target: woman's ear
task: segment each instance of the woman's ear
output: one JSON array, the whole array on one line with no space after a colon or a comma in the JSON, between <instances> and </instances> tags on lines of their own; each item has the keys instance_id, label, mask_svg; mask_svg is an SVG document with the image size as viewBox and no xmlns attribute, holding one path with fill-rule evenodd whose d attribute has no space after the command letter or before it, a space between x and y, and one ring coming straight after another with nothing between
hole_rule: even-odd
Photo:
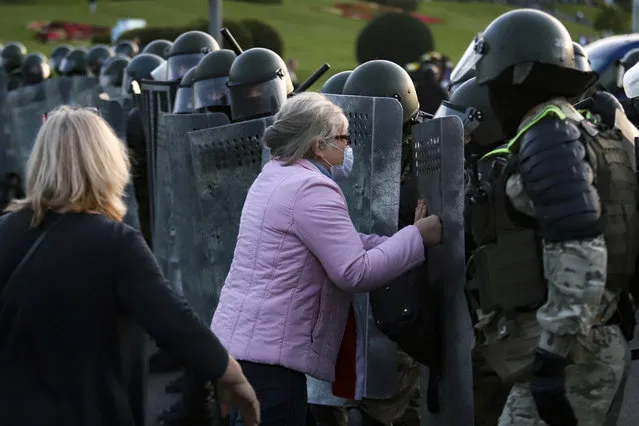
<instances>
[{"instance_id":1,"label":"woman's ear","mask_svg":"<svg viewBox=\"0 0 639 426\"><path fill-rule=\"evenodd\" d=\"M317 139L312 142L312 151L314 156L318 158L321 156L319 154L323 151L323 147L319 139Z\"/></svg>"}]
</instances>

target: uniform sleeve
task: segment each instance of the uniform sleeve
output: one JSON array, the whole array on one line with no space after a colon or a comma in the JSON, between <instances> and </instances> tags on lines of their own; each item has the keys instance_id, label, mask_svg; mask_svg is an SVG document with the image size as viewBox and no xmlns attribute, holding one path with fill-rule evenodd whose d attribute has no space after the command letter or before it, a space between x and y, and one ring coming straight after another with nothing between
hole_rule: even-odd
<instances>
[{"instance_id":1,"label":"uniform sleeve","mask_svg":"<svg viewBox=\"0 0 639 426\"><path fill-rule=\"evenodd\" d=\"M364 249L365 250L369 250L379 245L388 239L388 237L372 234L368 235L359 233Z\"/></svg>"},{"instance_id":2,"label":"uniform sleeve","mask_svg":"<svg viewBox=\"0 0 639 426\"><path fill-rule=\"evenodd\" d=\"M116 296L123 310L135 320L157 341L158 345L175 355L188 367L203 375L210 380L215 380L222 376L228 364L228 354L217 338L210 330L196 315L183 299L171 290L150 250L138 232L131 232L126 234L119 248L120 252L117 264Z\"/></svg>"},{"instance_id":3,"label":"uniform sleeve","mask_svg":"<svg viewBox=\"0 0 639 426\"><path fill-rule=\"evenodd\" d=\"M595 322L605 288L607 253L603 235L595 238L557 242L544 241L542 245L543 265L548 288L546 303L537 310L537 319L542 329L539 347L567 358L576 335L587 335ZM506 191L513 207L522 213L531 216L535 215L535 206L525 192L522 180L520 175L513 175L508 179Z\"/></svg>"},{"instance_id":4,"label":"uniform sleeve","mask_svg":"<svg viewBox=\"0 0 639 426\"><path fill-rule=\"evenodd\" d=\"M367 243L381 243L367 250L361 235L357 233L352 222L344 199L338 188L325 181L309 181L299 192L293 208L293 225L298 237L319 260L333 283L346 291L357 292L368 292L388 282L424 261L424 247L422 238L418 228L412 225L405 228L383 241L367 237Z\"/></svg>"}]
</instances>

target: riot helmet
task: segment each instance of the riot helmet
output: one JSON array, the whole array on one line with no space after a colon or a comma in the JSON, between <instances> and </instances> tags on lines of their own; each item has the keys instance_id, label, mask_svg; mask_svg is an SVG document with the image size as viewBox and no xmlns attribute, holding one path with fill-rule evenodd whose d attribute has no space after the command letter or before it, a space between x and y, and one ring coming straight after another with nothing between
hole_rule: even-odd
<instances>
[{"instance_id":1,"label":"riot helmet","mask_svg":"<svg viewBox=\"0 0 639 426\"><path fill-rule=\"evenodd\" d=\"M91 76L98 77L100 73L102 67L107 60L115 55L113 51L109 46L105 45L96 45L90 49L87 55L86 61L88 74Z\"/></svg>"},{"instance_id":2,"label":"riot helmet","mask_svg":"<svg viewBox=\"0 0 639 426\"><path fill-rule=\"evenodd\" d=\"M194 67L187 71L187 72L181 80L178 86L173 110L173 114L189 114L193 112L194 108L194 100L193 87L195 75L197 67Z\"/></svg>"},{"instance_id":3,"label":"riot helmet","mask_svg":"<svg viewBox=\"0 0 639 426\"><path fill-rule=\"evenodd\" d=\"M24 59L27 54L27 50L25 46L21 43L17 42L10 42L3 48L0 54L0 68L3 68L6 72L11 73L19 70L23 63Z\"/></svg>"},{"instance_id":4,"label":"riot helmet","mask_svg":"<svg viewBox=\"0 0 639 426\"><path fill-rule=\"evenodd\" d=\"M639 62L639 48L628 51L620 60L617 67L617 79L616 84L619 89L624 88L623 80L624 76L628 70L630 70L633 66Z\"/></svg>"},{"instance_id":5,"label":"riot helmet","mask_svg":"<svg viewBox=\"0 0 639 426\"><path fill-rule=\"evenodd\" d=\"M49 64L54 71L58 74L61 74L60 67L62 61L67 55L71 49L70 47L65 45L55 47L49 58Z\"/></svg>"},{"instance_id":6,"label":"riot helmet","mask_svg":"<svg viewBox=\"0 0 639 426\"><path fill-rule=\"evenodd\" d=\"M133 81L140 81L143 79L151 79L151 72L165 62L165 60L159 56L147 53L143 53L138 55L127 64L123 74L122 87L123 94L132 94L132 89L131 85Z\"/></svg>"},{"instance_id":7,"label":"riot helmet","mask_svg":"<svg viewBox=\"0 0 639 426\"><path fill-rule=\"evenodd\" d=\"M275 114L293 91L293 85L286 65L282 58L271 50L263 48L251 48L239 55L233 63L229 75L228 85L230 92L232 117L233 121L238 121L271 115Z\"/></svg>"},{"instance_id":8,"label":"riot helmet","mask_svg":"<svg viewBox=\"0 0 639 426\"><path fill-rule=\"evenodd\" d=\"M194 105L196 111L207 107L210 111L230 113L230 96L227 84L231 67L237 56L232 50L222 49L207 54L200 62L195 70L193 87Z\"/></svg>"},{"instance_id":9,"label":"riot helmet","mask_svg":"<svg viewBox=\"0 0 639 426\"><path fill-rule=\"evenodd\" d=\"M590 61L588 56L585 50L579 43L573 41L573 45L575 57L575 68L583 72L591 72L592 70Z\"/></svg>"},{"instance_id":10,"label":"riot helmet","mask_svg":"<svg viewBox=\"0 0 639 426\"><path fill-rule=\"evenodd\" d=\"M113 87L121 87L123 81L124 71L131 61L130 57L118 55L108 59L103 66L100 72L99 83L102 88Z\"/></svg>"},{"instance_id":11,"label":"riot helmet","mask_svg":"<svg viewBox=\"0 0 639 426\"><path fill-rule=\"evenodd\" d=\"M595 73L578 71L575 67L575 55L572 38L563 24L548 13L533 9L518 9L503 14L490 23L486 29L474 38L451 75L451 83L455 83L472 68L476 67L477 83L481 85L496 81L501 78L506 80L504 85L513 86L524 86L538 89L557 96L579 96L597 78Z\"/></svg>"},{"instance_id":12,"label":"riot helmet","mask_svg":"<svg viewBox=\"0 0 639 426\"><path fill-rule=\"evenodd\" d=\"M475 68L471 68L467 70L465 74L460 76L453 84L453 81L449 82L448 87L449 94L451 97L453 93L465 82L471 79L472 78L476 77L476 72Z\"/></svg>"},{"instance_id":13,"label":"riot helmet","mask_svg":"<svg viewBox=\"0 0 639 426\"><path fill-rule=\"evenodd\" d=\"M419 114L419 102L414 84L406 70L400 66L392 62L384 60L372 60L357 67L348 78L344 86L343 95L350 95L374 97L387 97L396 99L401 103L403 111L403 119L404 125Z\"/></svg>"},{"instance_id":14,"label":"riot helmet","mask_svg":"<svg viewBox=\"0 0 639 426\"><path fill-rule=\"evenodd\" d=\"M61 75L67 76L86 75L86 64L87 52L84 50L79 48L75 48L70 51L62 61L60 65L60 71Z\"/></svg>"},{"instance_id":15,"label":"riot helmet","mask_svg":"<svg viewBox=\"0 0 639 426\"><path fill-rule=\"evenodd\" d=\"M46 56L40 53L33 54L30 54L26 56L22 65L22 74L24 85L32 85L40 83L49 78L51 74L51 70Z\"/></svg>"},{"instance_id":16,"label":"riot helmet","mask_svg":"<svg viewBox=\"0 0 639 426\"><path fill-rule=\"evenodd\" d=\"M168 67L167 80L172 81L180 79L185 75L187 71L196 66L205 55L213 51L219 50L219 46L216 40L210 35L201 31L188 31L179 36L172 45L167 62Z\"/></svg>"},{"instance_id":17,"label":"riot helmet","mask_svg":"<svg viewBox=\"0 0 639 426\"><path fill-rule=\"evenodd\" d=\"M484 148L489 148L501 144L506 138L502 130L498 120L493 111L490 101L488 90L485 86L480 86L473 77L460 85L451 96L448 101L443 101L440 107L435 113L434 118L439 118L445 116L455 116L461 119L464 126L465 137L470 138L470 142Z\"/></svg>"},{"instance_id":18,"label":"riot helmet","mask_svg":"<svg viewBox=\"0 0 639 426\"><path fill-rule=\"evenodd\" d=\"M353 71L349 70L350 71L343 71L332 76L326 81L320 90L320 93L327 94L332 94L341 95L346 81Z\"/></svg>"},{"instance_id":19,"label":"riot helmet","mask_svg":"<svg viewBox=\"0 0 639 426\"><path fill-rule=\"evenodd\" d=\"M147 53L156 55L166 60L168 59L171 48L173 43L167 40L162 39L158 39L151 42L143 49L142 53Z\"/></svg>"},{"instance_id":20,"label":"riot helmet","mask_svg":"<svg viewBox=\"0 0 639 426\"><path fill-rule=\"evenodd\" d=\"M126 57L133 58L138 54L139 50L137 43L129 40L122 40L117 43L114 48L115 55L128 56Z\"/></svg>"}]
</instances>

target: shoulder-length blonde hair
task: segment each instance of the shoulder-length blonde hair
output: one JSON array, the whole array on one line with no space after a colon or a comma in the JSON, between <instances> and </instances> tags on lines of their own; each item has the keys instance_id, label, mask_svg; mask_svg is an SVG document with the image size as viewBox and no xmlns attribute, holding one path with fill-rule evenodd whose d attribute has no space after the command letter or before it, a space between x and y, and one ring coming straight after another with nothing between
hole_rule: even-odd
<instances>
[{"instance_id":1,"label":"shoulder-length blonde hair","mask_svg":"<svg viewBox=\"0 0 639 426\"><path fill-rule=\"evenodd\" d=\"M91 213L102 214L116 221L121 221L126 213L126 207L122 199L125 187L129 180L130 166L127 149L107 123L95 113L85 109L61 106L50 114L37 135L34 146L27 164L26 189L26 198L13 201L6 210L10 212L30 208L33 212L32 226L38 226L42 221L47 210L63 213L68 212Z\"/></svg>"}]
</instances>

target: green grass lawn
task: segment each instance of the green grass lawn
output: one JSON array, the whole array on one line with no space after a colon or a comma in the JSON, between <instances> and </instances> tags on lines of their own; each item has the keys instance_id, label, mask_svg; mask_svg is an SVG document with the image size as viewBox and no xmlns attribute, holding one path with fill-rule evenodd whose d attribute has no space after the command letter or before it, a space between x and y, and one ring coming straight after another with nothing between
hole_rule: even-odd
<instances>
[{"instance_id":1,"label":"green grass lawn","mask_svg":"<svg viewBox=\"0 0 639 426\"><path fill-rule=\"evenodd\" d=\"M303 79L326 61L332 65L331 73L356 67L355 42L358 32L366 23L329 14L323 10L335 3L331 0L284 0L284 5L262 5L232 1L223 1L224 16L229 19L256 18L270 23L281 32L285 42L285 56L297 59L299 68L298 76ZM32 20L62 20L111 26L120 18L145 18L149 26L170 26L183 25L198 19L207 18L207 0L98 1L98 10L94 16L89 13L87 0L35 0L31 5L0 5L0 42L22 40L30 51L48 53L55 47L37 42L25 26ZM455 60L461 55L474 35L483 29L493 19L510 8L506 6L482 3L436 2L423 3L420 9L422 13L444 19L446 23L432 26L437 50L450 56ZM567 27L574 37L595 34L593 28L567 23Z\"/></svg>"}]
</instances>

